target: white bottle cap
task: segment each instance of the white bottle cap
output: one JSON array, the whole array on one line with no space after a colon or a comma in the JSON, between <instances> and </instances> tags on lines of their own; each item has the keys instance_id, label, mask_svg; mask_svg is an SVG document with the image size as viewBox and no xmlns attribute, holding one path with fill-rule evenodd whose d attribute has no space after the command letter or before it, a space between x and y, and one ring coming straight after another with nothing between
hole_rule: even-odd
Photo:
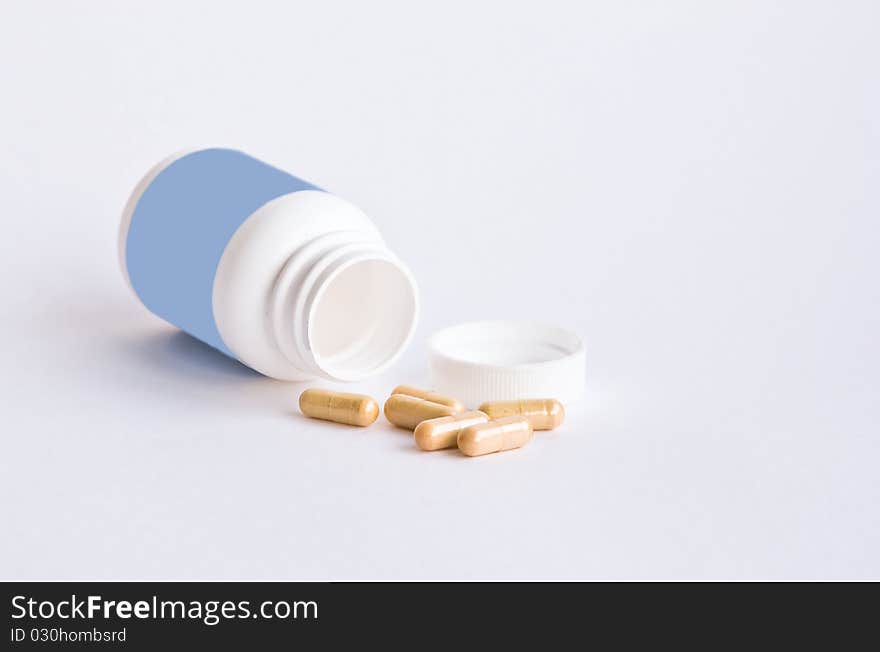
<instances>
[{"instance_id":1,"label":"white bottle cap","mask_svg":"<svg viewBox=\"0 0 880 652\"><path fill-rule=\"evenodd\" d=\"M486 401L534 398L555 398L564 403L580 400L584 394L585 376L585 350L580 339L572 333L557 327L525 322L486 321L466 323L450 327L433 334L429 342L430 353L431 385L435 391L456 397L469 407L475 407Z\"/></svg>"}]
</instances>

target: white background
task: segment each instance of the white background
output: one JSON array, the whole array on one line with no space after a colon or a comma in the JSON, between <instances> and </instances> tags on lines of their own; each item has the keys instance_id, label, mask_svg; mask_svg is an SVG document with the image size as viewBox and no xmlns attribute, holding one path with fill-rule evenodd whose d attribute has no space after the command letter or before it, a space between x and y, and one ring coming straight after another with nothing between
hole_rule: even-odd
<instances>
[{"instance_id":1,"label":"white background","mask_svg":"<svg viewBox=\"0 0 880 652\"><path fill-rule=\"evenodd\" d=\"M13 578L317 579L880 578L880 344L879 240L880 13L875 2L460 3L168 3L150 2L7 3L0 26L0 246L3 352L0 475L0 577ZM116 265L117 218L131 188L151 165L174 150L211 145L237 147L352 200L371 215L420 280L424 312L413 347L389 374L353 388L383 398L395 383L426 381L426 337L439 327L465 320L524 316L567 326L582 335L588 347L588 394L562 428L515 452L468 460L453 452L419 453L407 435L381 421L366 431L306 420L295 409L300 387L263 379L154 318L129 294Z\"/></svg>"}]
</instances>

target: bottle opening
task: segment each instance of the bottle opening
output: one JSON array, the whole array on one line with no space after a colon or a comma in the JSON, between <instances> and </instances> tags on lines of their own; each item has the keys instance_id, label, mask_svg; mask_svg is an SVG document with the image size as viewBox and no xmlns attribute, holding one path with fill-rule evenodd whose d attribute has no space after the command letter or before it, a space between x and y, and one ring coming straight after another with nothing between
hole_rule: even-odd
<instances>
[{"instance_id":1,"label":"bottle opening","mask_svg":"<svg viewBox=\"0 0 880 652\"><path fill-rule=\"evenodd\" d=\"M309 318L309 343L316 363L328 375L341 380L357 380L379 372L394 361L407 345L414 329L417 315L416 289L411 275L402 265L393 260L372 258L351 261L338 269L323 284L316 297Z\"/></svg>"}]
</instances>

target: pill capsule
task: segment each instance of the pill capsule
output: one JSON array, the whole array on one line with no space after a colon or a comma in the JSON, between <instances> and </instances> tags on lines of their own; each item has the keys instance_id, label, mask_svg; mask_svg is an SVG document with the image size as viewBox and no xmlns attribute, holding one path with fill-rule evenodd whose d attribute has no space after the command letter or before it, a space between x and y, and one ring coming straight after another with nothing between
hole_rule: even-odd
<instances>
[{"instance_id":1,"label":"pill capsule","mask_svg":"<svg viewBox=\"0 0 880 652\"><path fill-rule=\"evenodd\" d=\"M337 392L320 389L308 389L301 394L299 400L300 409L304 415L314 418L363 427L371 424L378 418L379 410L377 402L369 396L357 394Z\"/></svg>"},{"instance_id":2,"label":"pill capsule","mask_svg":"<svg viewBox=\"0 0 880 652\"><path fill-rule=\"evenodd\" d=\"M463 404L453 397L447 396L429 391L406 385L399 385L392 391L392 395L399 394L411 396L450 407L457 413L463 412L464 408Z\"/></svg>"},{"instance_id":3,"label":"pill capsule","mask_svg":"<svg viewBox=\"0 0 880 652\"><path fill-rule=\"evenodd\" d=\"M441 417L427 420L418 424L414 432L414 439L418 447L426 451L432 451L456 446L459 432L463 429L472 425L488 422L490 418L485 414L478 411L471 411L457 414L453 416Z\"/></svg>"},{"instance_id":4,"label":"pill capsule","mask_svg":"<svg viewBox=\"0 0 880 652\"><path fill-rule=\"evenodd\" d=\"M453 408L404 394L394 394L385 402L384 409L385 415L389 422L399 427L413 430L423 421L440 417L451 416L455 414Z\"/></svg>"},{"instance_id":5,"label":"pill capsule","mask_svg":"<svg viewBox=\"0 0 880 652\"><path fill-rule=\"evenodd\" d=\"M563 422L565 414L562 404L554 399L528 399L524 400L504 401L493 401L484 403L478 408L492 419L515 415L524 416L528 418L534 430L551 430L559 426Z\"/></svg>"},{"instance_id":6,"label":"pill capsule","mask_svg":"<svg viewBox=\"0 0 880 652\"><path fill-rule=\"evenodd\" d=\"M510 416L468 427L460 431L457 441L458 446L462 453L469 456L478 456L522 447L529 441L533 433L533 429L527 417L519 416Z\"/></svg>"}]
</instances>

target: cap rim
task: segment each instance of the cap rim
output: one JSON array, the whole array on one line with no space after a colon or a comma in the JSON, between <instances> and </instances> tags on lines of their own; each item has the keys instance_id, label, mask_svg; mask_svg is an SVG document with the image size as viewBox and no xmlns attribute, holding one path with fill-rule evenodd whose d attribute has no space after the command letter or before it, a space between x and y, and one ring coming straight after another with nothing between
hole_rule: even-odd
<instances>
[{"instance_id":1,"label":"cap rim","mask_svg":"<svg viewBox=\"0 0 880 652\"><path fill-rule=\"evenodd\" d=\"M436 333L429 339L432 384L436 390L456 396L468 406L475 406L485 401L545 397L567 402L579 400L584 392L586 359L585 348L578 335L556 326L531 322L501 321L483 321L454 325Z\"/></svg>"}]
</instances>

